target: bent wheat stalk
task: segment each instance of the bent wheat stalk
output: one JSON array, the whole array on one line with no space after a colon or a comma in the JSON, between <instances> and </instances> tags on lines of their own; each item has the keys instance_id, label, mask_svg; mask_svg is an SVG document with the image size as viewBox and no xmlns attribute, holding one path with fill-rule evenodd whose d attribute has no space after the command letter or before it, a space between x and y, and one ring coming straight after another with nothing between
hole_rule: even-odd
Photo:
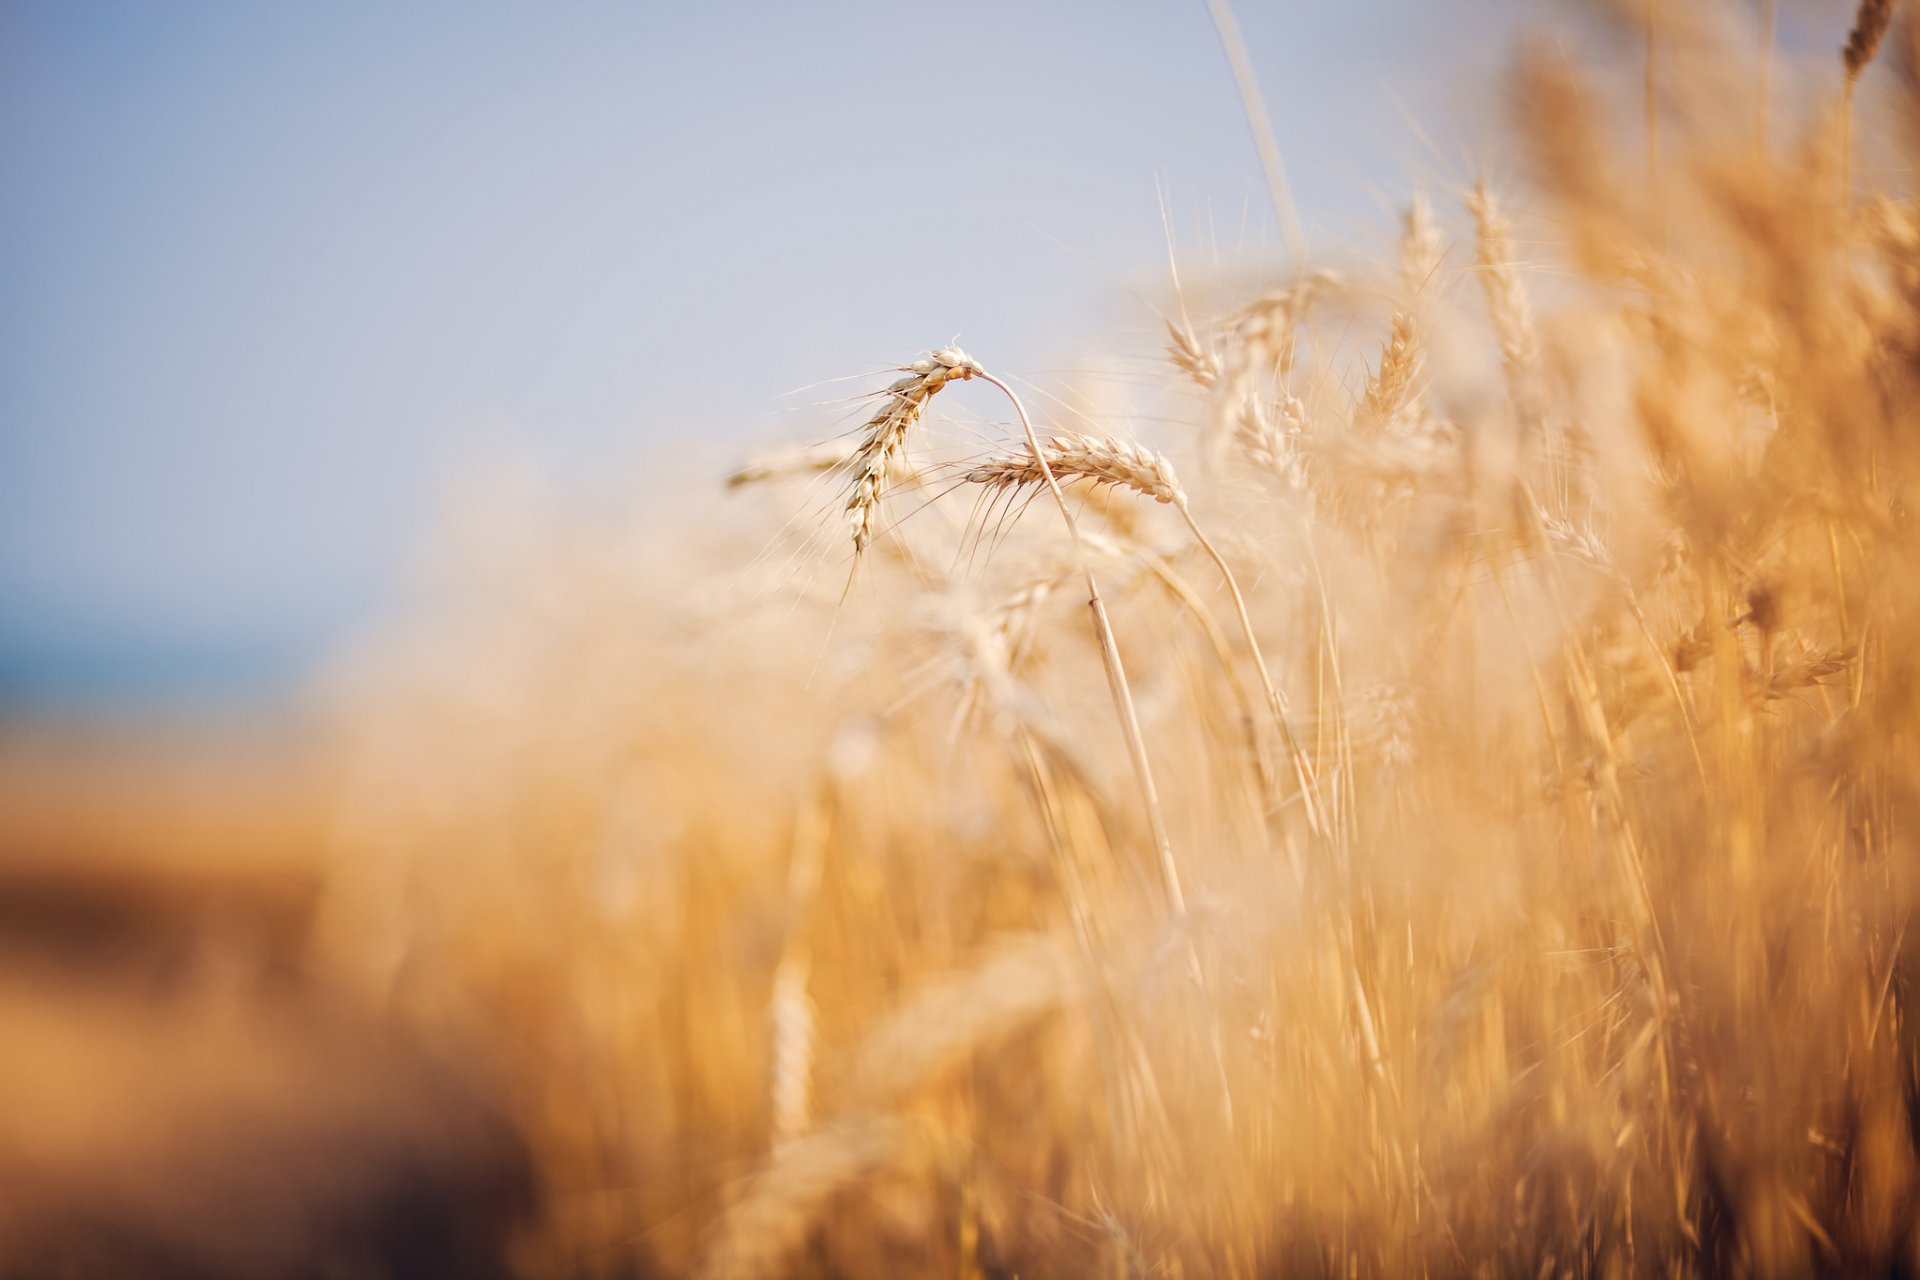
<instances>
[{"instance_id":1,"label":"bent wheat stalk","mask_svg":"<svg viewBox=\"0 0 1920 1280\"><path fill-rule=\"evenodd\" d=\"M1117 640L1077 525L1059 482L1020 399L1007 383L977 367L974 375L999 389L1010 401L1027 439L1037 479L1049 489L1063 518L1089 593L1088 601L1109 684L1155 844L1164 892L1174 915L1185 915L1185 898L1164 815L1161 808L1129 684L1120 657Z\"/></svg>"},{"instance_id":2,"label":"bent wheat stalk","mask_svg":"<svg viewBox=\"0 0 1920 1280\"><path fill-rule=\"evenodd\" d=\"M969 470L966 480L1001 490L1047 483L1065 509L1059 478L1084 480L1123 487L1176 508L1200 546L1219 569L1234 603L1239 622L1294 768L1311 830L1317 835L1325 834L1313 766L1294 733L1285 700L1271 676L1239 584L1225 558L1199 526L1170 462L1162 455L1143 446L1115 438L1068 433L1052 436L1043 447L1034 439L1028 453L1013 451L995 456Z\"/></svg>"}]
</instances>

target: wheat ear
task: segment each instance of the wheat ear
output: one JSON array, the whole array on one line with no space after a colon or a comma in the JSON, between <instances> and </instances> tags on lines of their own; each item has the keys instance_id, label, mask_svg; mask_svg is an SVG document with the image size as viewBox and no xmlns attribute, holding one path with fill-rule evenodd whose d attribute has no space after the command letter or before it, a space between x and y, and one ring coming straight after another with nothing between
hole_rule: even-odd
<instances>
[{"instance_id":1,"label":"wheat ear","mask_svg":"<svg viewBox=\"0 0 1920 1280\"><path fill-rule=\"evenodd\" d=\"M1024 450L1013 450L995 455L971 469L965 477L968 482L1003 490L1044 484L1043 467L1065 480L1081 479L1124 487L1169 504L1185 500L1169 461L1155 451L1115 438L1068 433L1049 437L1040 455Z\"/></svg>"},{"instance_id":2,"label":"wheat ear","mask_svg":"<svg viewBox=\"0 0 1920 1280\"><path fill-rule=\"evenodd\" d=\"M955 346L936 350L930 356L903 367L904 375L884 391L885 402L869 420L850 462L855 481L845 507L857 555L866 549L876 532L879 508L889 470L893 466L913 426L920 420L929 399L952 380L965 380L982 374L979 364Z\"/></svg>"}]
</instances>

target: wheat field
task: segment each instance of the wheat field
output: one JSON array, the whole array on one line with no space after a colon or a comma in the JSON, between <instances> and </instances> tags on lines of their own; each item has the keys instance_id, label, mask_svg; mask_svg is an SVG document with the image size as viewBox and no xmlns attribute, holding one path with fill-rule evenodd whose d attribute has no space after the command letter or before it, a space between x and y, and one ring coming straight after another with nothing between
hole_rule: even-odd
<instances>
[{"instance_id":1,"label":"wheat field","mask_svg":"<svg viewBox=\"0 0 1920 1280\"><path fill-rule=\"evenodd\" d=\"M1097 352L1106 388L1026 382L1016 353L901 344L901 367L672 509L598 517L492 504L473 552L339 673L287 829L222 836L284 851L285 875L221 918L259 920L270 945L198 944L162 1004L33 1005L47 1052L0 1051L0 1087L120 1053L127 1007L174 1047L146 1072L157 1105L301 1112L273 1147L311 1173L241 1229L207 1200L249 1195L126 1119L9 1125L0 1178L57 1189L0 1207L0 1240L19 1274L1040 1277L1913 1275L1920 1263L1920 1031L1904 1015L1920 966L1920 648L1920 209L1907 190L1920 145L1912 27L1874 0L1834 15L1830 52L1794 110L1757 108L1751 79L1768 34L1716 7L1611 8L1599 21L1626 56L1584 64L1544 41L1516 58L1512 169L1411 195L1390 235L1170 287L1138 350ZM405 1166L435 1227L425 1255L316 1211ZM76 1217L110 1166L129 1189Z\"/></svg>"}]
</instances>

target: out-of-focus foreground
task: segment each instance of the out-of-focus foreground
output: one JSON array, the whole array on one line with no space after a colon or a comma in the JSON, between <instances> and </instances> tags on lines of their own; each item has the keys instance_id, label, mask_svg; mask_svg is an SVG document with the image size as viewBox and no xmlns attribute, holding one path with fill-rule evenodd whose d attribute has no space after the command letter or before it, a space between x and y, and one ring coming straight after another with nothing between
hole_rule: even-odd
<instances>
[{"instance_id":1,"label":"out-of-focus foreground","mask_svg":"<svg viewBox=\"0 0 1920 1280\"><path fill-rule=\"evenodd\" d=\"M1262 290L1236 279L1185 280L1158 375L1115 361L1161 456L1070 399L1027 397L1079 530L1077 553L1008 401L987 380L1008 354L939 352L864 405L845 446L772 455L741 471L726 513L620 523L486 514L492 547L344 681L324 780L269 792L262 821L237 827L230 767L204 840L171 798L122 804L83 826L27 777L49 817L6 806L0 1253L20 1274L171 1269L183 1274L882 1275L1900 1274L1920 1267L1920 1042L1904 1011L1916 971L1920 580L1920 209L1854 154L1869 133L1920 158L1920 89L1887 5L1866 4L1828 102L1770 123L1754 104L1751 55L1713 16L1662 11L1657 112L1642 137L1642 87L1534 54L1516 81L1528 183L1415 201L1388 261L1313 261ZM1116 697L1086 605L1086 568L1098 579L1131 692ZM1867 73L1899 87L1883 120L1851 91Z\"/></svg>"}]
</instances>

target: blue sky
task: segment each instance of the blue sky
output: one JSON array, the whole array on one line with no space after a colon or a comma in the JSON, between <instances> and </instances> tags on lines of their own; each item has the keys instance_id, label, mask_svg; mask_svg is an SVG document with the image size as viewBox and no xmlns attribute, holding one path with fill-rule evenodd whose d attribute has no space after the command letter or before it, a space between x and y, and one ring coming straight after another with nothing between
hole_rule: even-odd
<instances>
[{"instance_id":1,"label":"blue sky","mask_svg":"<svg viewBox=\"0 0 1920 1280\"><path fill-rule=\"evenodd\" d=\"M284 693L316 658L390 604L397 571L432 528L446 478L477 458L530 458L568 482L645 484L643 462L767 436L791 416L793 386L888 364L955 335L998 366L1044 376L1109 331L1146 326L1125 288L1163 269L1162 190L1189 245L1206 223L1273 236L1239 102L1202 0L956 5L862 4L18 3L0 9L0 700ZM1496 80L1523 4L1243 2L1238 7L1304 219L1320 242L1378 235L1411 183L1457 182L1498 107ZM1419 131L1466 144L1434 158Z\"/></svg>"}]
</instances>

